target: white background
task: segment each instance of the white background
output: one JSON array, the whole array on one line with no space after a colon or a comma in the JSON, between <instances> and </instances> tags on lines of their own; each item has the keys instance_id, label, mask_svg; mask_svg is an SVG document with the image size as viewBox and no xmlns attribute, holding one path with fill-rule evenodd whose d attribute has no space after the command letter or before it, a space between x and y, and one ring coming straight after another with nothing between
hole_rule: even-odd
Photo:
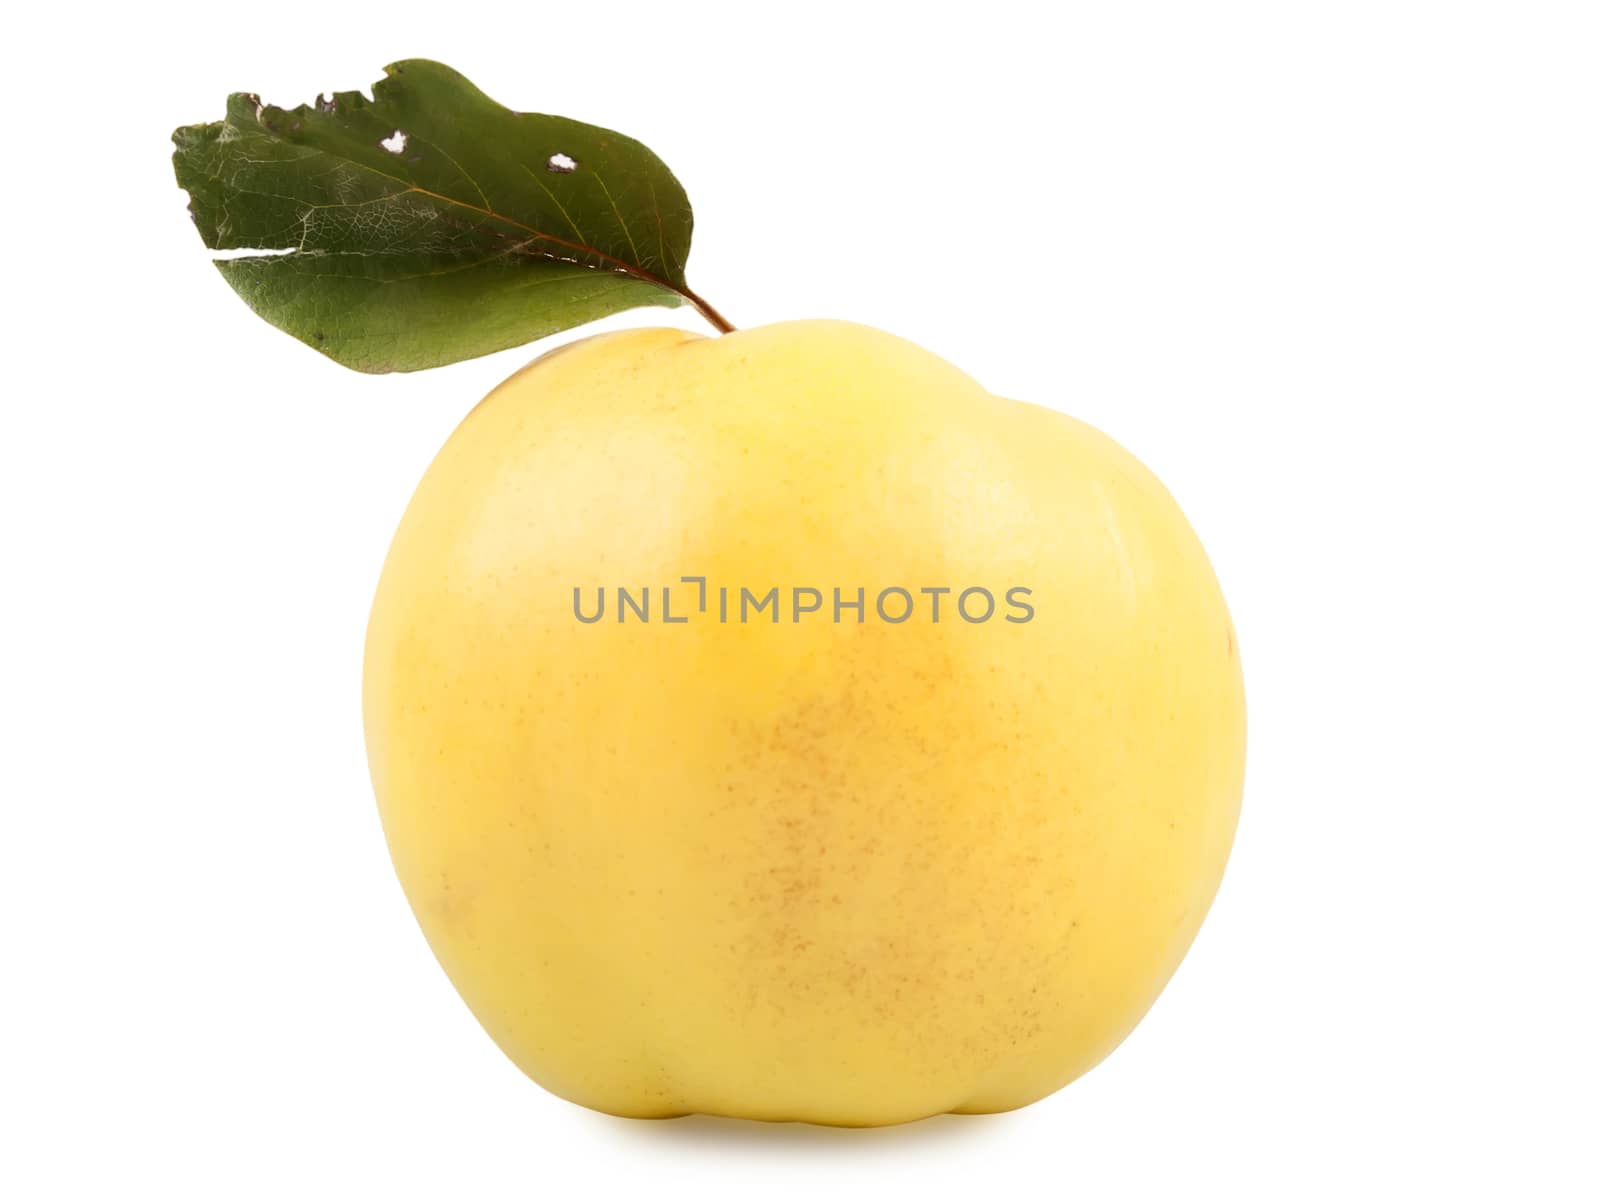
<instances>
[{"instance_id":1,"label":"white background","mask_svg":"<svg viewBox=\"0 0 1600 1200\"><path fill-rule=\"evenodd\" d=\"M0 420L3 988L0 992L0 1192L17 1197L782 1195L1596 1195L1597 514L1596 413L1600 398L1600 32L1589 3L1273 3L891 6L808 4L133 5L107 14L27 4L8 17L4 136L5 398ZM532 349L404 378L349 374L250 316L208 264L166 160L173 126L220 117L231 89L287 104L370 83L393 58L450 61L502 102L614 126L655 148L684 180L699 218L690 281L741 326L806 315L854 318L913 338L1001 392L1060 407L1109 431L1163 476L1206 541L1240 627L1252 718L1246 806L1228 879L1190 958L1146 1022L1102 1068L1030 1110L866 1133L717 1122L627 1123L568 1106L522 1078L481 1033L432 960L389 869L365 771L358 704L363 622L387 541L417 478L458 419ZM605 324L697 323L692 313L645 310Z\"/></svg>"}]
</instances>

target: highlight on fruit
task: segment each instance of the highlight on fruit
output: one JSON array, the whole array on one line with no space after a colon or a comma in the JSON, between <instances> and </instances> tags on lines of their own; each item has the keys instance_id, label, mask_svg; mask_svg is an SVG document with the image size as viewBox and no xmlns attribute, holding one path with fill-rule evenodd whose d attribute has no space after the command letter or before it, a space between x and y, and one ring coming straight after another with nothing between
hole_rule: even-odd
<instances>
[{"instance_id":1,"label":"highlight on fruit","mask_svg":"<svg viewBox=\"0 0 1600 1200\"><path fill-rule=\"evenodd\" d=\"M1097 1065L1132 1031L1178 968L1221 885L1244 790L1245 703L1237 634L1203 546L1166 488L1116 441L1058 411L1072 402L1039 381L1051 408L1000 396L913 342L847 320L798 320L738 331L687 282L693 216L682 185L641 143L595 125L507 109L438 62L393 64L368 95L340 91L288 110L236 93L221 121L176 130L174 165L195 223L225 282L263 319L343 366L366 372L413 371L507 349L637 306L692 307L713 333L646 327L578 339L520 368L473 408L429 466L400 518L377 585L364 648L363 715L372 786L397 878L432 952L492 1041L535 1082L576 1104L635 1119L701 1114L842 1126L882 1126L944 1113L993 1113L1037 1102Z\"/></svg>"}]
</instances>

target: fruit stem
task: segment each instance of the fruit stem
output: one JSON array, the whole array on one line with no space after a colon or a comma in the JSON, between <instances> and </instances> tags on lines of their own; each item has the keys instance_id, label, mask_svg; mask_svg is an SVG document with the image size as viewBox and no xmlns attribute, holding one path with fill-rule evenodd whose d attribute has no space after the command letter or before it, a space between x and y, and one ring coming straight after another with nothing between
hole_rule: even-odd
<instances>
[{"instance_id":1,"label":"fruit stem","mask_svg":"<svg viewBox=\"0 0 1600 1200\"><path fill-rule=\"evenodd\" d=\"M718 310L690 289L684 287L679 291L707 321L721 334L734 332L735 328Z\"/></svg>"}]
</instances>

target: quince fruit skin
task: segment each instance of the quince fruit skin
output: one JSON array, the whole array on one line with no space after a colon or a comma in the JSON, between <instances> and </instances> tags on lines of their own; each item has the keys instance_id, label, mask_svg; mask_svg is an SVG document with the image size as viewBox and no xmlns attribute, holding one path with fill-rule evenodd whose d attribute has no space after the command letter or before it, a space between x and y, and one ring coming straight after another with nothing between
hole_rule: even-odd
<instances>
[{"instance_id":1,"label":"quince fruit skin","mask_svg":"<svg viewBox=\"0 0 1600 1200\"><path fill-rule=\"evenodd\" d=\"M377 590L365 651L364 712L371 771L394 866L433 952L489 1035L522 1070L553 1093L605 1113L648 1118L694 1113L863 1127L1016 1108L1048 1095L1095 1065L1132 1030L1178 966L1218 888L1240 808L1245 736L1242 678L1230 616L1202 546L1162 484L1113 441L1068 416L992 395L948 363L901 339L854 323L802 320L709 338L664 328L604 334L556 350L510 377L466 417L427 471L399 526ZM968 623L952 607L965 587L1031 588L1032 620ZM575 620L574 588L591 616L597 588L652 591L651 621ZM783 619L715 620L719 587L781 590ZM893 586L912 591L918 610L899 625L879 619L873 597ZM791 588L814 587L828 597L822 611L788 619ZM868 605L833 622L833 588ZM921 587L953 587L934 623ZM707 578L705 613L683 576ZM660 621L665 584L676 621Z\"/></svg>"}]
</instances>

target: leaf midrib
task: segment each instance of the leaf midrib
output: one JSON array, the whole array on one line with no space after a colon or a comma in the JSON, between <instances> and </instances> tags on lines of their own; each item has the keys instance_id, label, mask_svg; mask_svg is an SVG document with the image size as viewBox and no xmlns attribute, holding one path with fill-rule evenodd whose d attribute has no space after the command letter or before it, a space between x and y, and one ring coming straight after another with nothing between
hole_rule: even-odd
<instances>
[{"instance_id":1,"label":"leaf midrib","mask_svg":"<svg viewBox=\"0 0 1600 1200\"><path fill-rule=\"evenodd\" d=\"M528 234L530 241L546 241L612 264L612 269L679 295L692 302L694 298L684 289L636 264L632 264L580 241L576 242L535 228L484 205L474 204L428 189L353 158L336 154L321 147L308 147L314 154L343 162L400 186L401 190L387 194L372 203L392 200L407 194L416 194L457 208L476 213ZM524 244L509 248L503 253L521 253ZM575 264L597 272L602 269L583 262ZM312 209L323 209L335 206L311 204Z\"/></svg>"}]
</instances>

